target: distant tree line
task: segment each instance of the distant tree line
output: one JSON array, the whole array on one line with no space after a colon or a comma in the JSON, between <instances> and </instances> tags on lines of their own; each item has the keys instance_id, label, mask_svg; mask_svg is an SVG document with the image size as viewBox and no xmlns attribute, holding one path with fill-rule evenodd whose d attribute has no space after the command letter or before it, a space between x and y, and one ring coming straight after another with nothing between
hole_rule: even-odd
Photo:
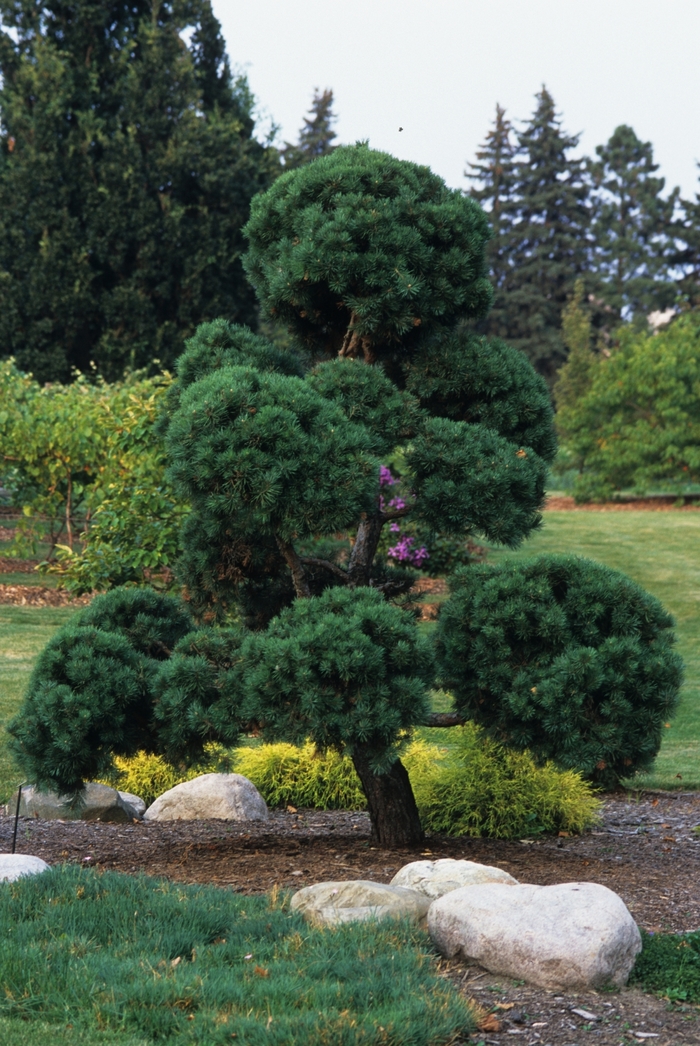
<instances>
[{"instance_id":1,"label":"distant tree line","mask_svg":"<svg viewBox=\"0 0 700 1046\"><path fill-rule=\"evenodd\" d=\"M551 94L543 87L537 96L535 112L519 133L497 104L494 124L465 174L473 183L470 193L487 210L493 228L488 257L495 291L494 308L481 326L485 333L498 336L524 351L538 370L551 381L568 354L562 327L562 312L572 298L576 281L582 281L584 307L590 319L592 343L604 342L622 321L646 327L648 314L668 310L680 300L688 306L700 305L700 195L695 202L681 200L679 188L665 193L665 180L658 176L651 143L641 141L630 126L619 125L606 144L597 146L595 159L573 156L579 139L564 132Z\"/></svg>"},{"instance_id":2,"label":"distant tree line","mask_svg":"<svg viewBox=\"0 0 700 1046\"><path fill-rule=\"evenodd\" d=\"M0 359L11 357L40 381L70 381L74 372L94 369L110 382L140 367L170 367L200 323L220 317L261 329L283 348L288 336L261 314L241 265L251 199L285 172L332 152L336 145L333 91L316 89L296 142L277 146L255 128L254 100L245 77L231 72L220 27L208 0L133 0L0 0ZM494 123L467 174L473 185L469 192L488 212L493 232L488 251L496 303L478 329L520 348L550 382L567 357L561 317L578 278L584 280L583 306L590 318L593 345L623 321L640 322L682 300L700 304L700 202L681 201L678 189L666 193L650 143L641 142L630 127L620 126L592 160L573 157L579 138L565 134L550 93L543 86L532 119L517 133L499 105Z\"/></svg>"}]
</instances>

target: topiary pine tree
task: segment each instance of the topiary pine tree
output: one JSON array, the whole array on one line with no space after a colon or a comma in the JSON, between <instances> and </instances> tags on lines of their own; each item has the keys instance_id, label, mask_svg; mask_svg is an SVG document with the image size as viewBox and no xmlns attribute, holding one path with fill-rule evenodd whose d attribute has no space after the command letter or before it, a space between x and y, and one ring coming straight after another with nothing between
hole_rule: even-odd
<instances>
[{"instance_id":1,"label":"topiary pine tree","mask_svg":"<svg viewBox=\"0 0 700 1046\"><path fill-rule=\"evenodd\" d=\"M595 751L613 770L647 764L658 744L658 716L671 708L675 684L667 616L622 578L591 563L560 578L543 562L526 584L512 583L503 606L487 571L473 573L478 614L465 610L465 581L458 577L437 654L402 603L417 571L390 567L377 553L384 530L406 519L454 540L472 531L513 548L540 525L546 472L556 450L547 385L518 351L475 334L466 321L482 317L490 301L484 255L488 229L479 205L422 168L360 146L346 147L284 176L253 205L246 264L264 308L284 318L311 356L301 373L298 353L284 360L253 335L222 322L203 327L178 362L178 387L170 401L166 440L172 481L192 508L183 536L182 581L196 617L224 624L184 632L153 672L146 670L137 696L143 745L174 760L195 760L209 740L233 744L239 730L254 728L270 739L313 740L350 753L367 797L374 838L385 846L413 845L422 839L422 828L400 751L414 726L459 724L472 711L474 651L500 629L502 659L490 666L489 710L480 717L501 740L545 752L550 731L558 739L566 712L543 719L536 737L521 724L537 711L521 700L521 676L546 676L549 700L577 710L583 765L591 762L584 717L601 712L590 697L615 684L620 695L608 701L614 755L606 755L604 730L595 730ZM43 747L61 746L62 762L45 762L18 717L11 729L26 774L72 787L95 767L94 758L60 729L82 687L90 687L94 741L104 753L132 744L111 711L114 697L97 648L93 682L83 656L81 679L56 697L51 664L37 671L25 705L35 718L48 708L58 725ZM438 672L455 683L455 712L431 715L427 693ZM574 646L571 663L599 658L588 673L560 670L560 659ZM640 721L628 739L623 727L636 707ZM643 688L639 706L626 674ZM527 626L533 608L538 626Z\"/></svg>"}]
</instances>

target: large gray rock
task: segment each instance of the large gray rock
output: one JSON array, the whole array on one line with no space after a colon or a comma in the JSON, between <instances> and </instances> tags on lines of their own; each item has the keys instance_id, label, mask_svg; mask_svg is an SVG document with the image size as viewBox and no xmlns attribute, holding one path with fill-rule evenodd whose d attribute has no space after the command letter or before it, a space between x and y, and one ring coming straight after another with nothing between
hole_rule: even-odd
<instances>
[{"instance_id":1,"label":"large gray rock","mask_svg":"<svg viewBox=\"0 0 700 1046\"><path fill-rule=\"evenodd\" d=\"M84 787L79 804L71 806L68 797L49 792L41 792L34 786L23 786L20 801L20 816L44 819L78 820L97 820L116 823L131 823L133 819L140 816L136 808L124 799L118 791L108 786L90 781ZM7 812L14 815L16 808L16 793L7 806Z\"/></svg>"},{"instance_id":2,"label":"large gray rock","mask_svg":"<svg viewBox=\"0 0 700 1046\"><path fill-rule=\"evenodd\" d=\"M195 819L221 819L238 821L255 820L266 820L269 816L265 801L252 783L242 775L211 773L177 785L157 798L143 816L146 821L186 820Z\"/></svg>"},{"instance_id":3,"label":"large gray rock","mask_svg":"<svg viewBox=\"0 0 700 1046\"><path fill-rule=\"evenodd\" d=\"M487 884L467 887L448 893L431 904L428 915L429 932L437 949L449 958L460 954L464 959L477 962L491 972L523 979L542 988L559 990L624 985L642 945L639 930L619 895L596 883L577 882L549 886Z\"/></svg>"},{"instance_id":4,"label":"large gray rock","mask_svg":"<svg viewBox=\"0 0 700 1046\"><path fill-rule=\"evenodd\" d=\"M305 887L293 895L290 904L291 909L302 913L309 922L317 926L325 926L348 922L392 918L408 918L419 924L424 923L430 900L417 891L370 881L352 881L327 882Z\"/></svg>"},{"instance_id":5,"label":"large gray rock","mask_svg":"<svg viewBox=\"0 0 700 1046\"><path fill-rule=\"evenodd\" d=\"M36 875L48 870L50 866L39 857L20 854L0 854L0 881L14 881L24 876Z\"/></svg>"},{"instance_id":6,"label":"large gray rock","mask_svg":"<svg viewBox=\"0 0 700 1046\"><path fill-rule=\"evenodd\" d=\"M426 860L412 862L401 868L391 881L392 885L400 886L416 890L433 900L461 887L493 882L516 885L518 881L502 869L465 860L448 859Z\"/></svg>"}]
</instances>

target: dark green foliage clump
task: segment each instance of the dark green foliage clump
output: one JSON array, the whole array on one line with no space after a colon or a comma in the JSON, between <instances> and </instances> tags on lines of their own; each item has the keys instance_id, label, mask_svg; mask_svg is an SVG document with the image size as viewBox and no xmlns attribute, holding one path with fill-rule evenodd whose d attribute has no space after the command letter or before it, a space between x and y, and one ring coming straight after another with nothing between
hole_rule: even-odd
<instances>
[{"instance_id":1,"label":"dark green foliage clump","mask_svg":"<svg viewBox=\"0 0 700 1046\"><path fill-rule=\"evenodd\" d=\"M421 412L417 401L411 396L399 390L379 367L366 365L356 360L340 358L320 364L312 371L307 380L309 385L325 399L341 408L349 421L362 425L364 432L370 437L372 453L383 458L415 434L421 420Z\"/></svg>"},{"instance_id":2,"label":"dark green foliage clump","mask_svg":"<svg viewBox=\"0 0 700 1046\"><path fill-rule=\"evenodd\" d=\"M76 793L84 782L109 772L113 755L132 755L140 749L152 750L154 742L152 726L152 688L163 661L169 657L173 646L194 627L189 615L176 600L147 589L116 589L97 598L54 635L37 661L20 714L8 726L13 751L28 780L59 792Z\"/></svg>"},{"instance_id":3,"label":"dark green foliage clump","mask_svg":"<svg viewBox=\"0 0 700 1046\"><path fill-rule=\"evenodd\" d=\"M303 742L308 736L320 747L344 748L359 744L371 747L377 767L391 763L398 753L394 747L408 728L420 722L428 712L427 685L433 677L432 653L428 642L420 636L413 619L365 586L356 590L330 589L318 598L298 600L271 622L266 632L251 635L244 646L248 669L245 682L250 701L258 711L266 738Z\"/></svg>"},{"instance_id":4,"label":"dark green foliage clump","mask_svg":"<svg viewBox=\"0 0 700 1046\"><path fill-rule=\"evenodd\" d=\"M154 684L154 720L158 734L160 750L168 762L192 764L203 757L205 744L216 741L232 747L239 738L242 709L243 681L243 660L241 656L241 645L245 637L244 629L229 628L209 629L189 633L179 642L168 662L162 665Z\"/></svg>"},{"instance_id":5,"label":"dark green foliage clump","mask_svg":"<svg viewBox=\"0 0 700 1046\"><path fill-rule=\"evenodd\" d=\"M166 1043L170 1046L228 1046L232 1041L250 1046L325 1046L329 1043L360 1046L410 1042L416 1046L438 1046L473 1030L475 1024L468 1002L434 970L425 933L394 922L345 925L330 932L311 928L296 914L262 896L244 896L225 890L65 866L9 885L0 894L0 1015L25 1021L30 1029L38 1020L71 1025L79 1032L119 1031L127 1042Z\"/></svg>"},{"instance_id":6,"label":"dark green foliage clump","mask_svg":"<svg viewBox=\"0 0 700 1046\"><path fill-rule=\"evenodd\" d=\"M433 528L460 535L467 530L478 530L489 539L516 547L541 521L540 509L545 497L546 464L533 451L520 448L484 425L466 425L443 418L431 418L425 424L420 434L412 443L406 458L414 478L417 501L416 515Z\"/></svg>"},{"instance_id":7,"label":"dark green foliage clump","mask_svg":"<svg viewBox=\"0 0 700 1046\"><path fill-rule=\"evenodd\" d=\"M341 347L350 326L358 339L366 338L365 356L395 350L403 354L422 328L436 321L447 325L462 316L481 316L488 308L492 296L482 255L489 230L481 208L427 169L360 145L342 147L312 163L280 177L268 191L254 200L246 231L251 245L243 264L267 314L289 324L304 341L322 352L335 353Z\"/></svg>"},{"instance_id":8,"label":"dark green foliage clump","mask_svg":"<svg viewBox=\"0 0 700 1046\"><path fill-rule=\"evenodd\" d=\"M480 423L520 446L530 447L547 462L553 461L557 450L550 396L545 382L533 369L523 354L498 340L480 337L463 325L450 332L427 339L404 365L408 391L419 398L422 407L431 415L474 424Z\"/></svg>"},{"instance_id":9,"label":"dark green foliage clump","mask_svg":"<svg viewBox=\"0 0 700 1046\"><path fill-rule=\"evenodd\" d=\"M456 573L450 598L443 606L439 624L438 655L442 683L454 693L456 709L483 726L500 742L576 770L606 787L649 768L659 748L664 724L676 707L682 671L681 659L673 650L672 620L658 601L625 576L590 560L563 556L543 556L523 563L498 567L478 566Z\"/></svg>"},{"instance_id":10,"label":"dark green foliage clump","mask_svg":"<svg viewBox=\"0 0 700 1046\"><path fill-rule=\"evenodd\" d=\"M696 932L684 934L651 934L642 930L643 949L637 960L630 976L630 983L648 991L658 992L671 1001L694 1003L700 1002L700 933Z\"/></svg>"},{"instance_id":11,"label":"dark green foliage clump","mask_svg":"<svg viewBox=\"0 0 700 1046\"><path fill-rule=\"evenodd\" d=\"M332 532L351 526L362 512L371 508L380 464L370 454L369 440L361 428L349 422L339 408L332 406L301 379L242 367L226 367L200 380L187 390L171 422L167 440L172 462L170 472L174 484L197 505L206 501L206 511L221 520L223 527L235 517L239 533L278 533L283 539L320 532Z\"/></svg>"}]
</instances>

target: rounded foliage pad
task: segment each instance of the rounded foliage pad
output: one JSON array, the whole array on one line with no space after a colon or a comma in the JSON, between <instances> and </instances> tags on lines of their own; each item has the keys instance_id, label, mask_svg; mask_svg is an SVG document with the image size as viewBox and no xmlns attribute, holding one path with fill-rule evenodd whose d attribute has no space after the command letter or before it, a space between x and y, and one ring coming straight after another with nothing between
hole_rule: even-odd
<instances>
[{"instance_id":1,"label":"rounded foliage pad","mask_svg":"<svg viewBox=\"0 0 700 1046\"><path fill-rule=\"evenodd\" d=\"M289 323L305 341L335 354L351 322L356 335L368 338L374 352L386 346L405 351L411 335L433 321L449 323L461 316L481 316L488 310L492 295L484 258L484 247L489 235L487 219L478 204L458 191L449 189L441 178L426 168L359 145L347 146L277 179L271 189L255 198L246 230L251 245L243 263L266 313Z\"/></svg>"},{"instance_id":2,"label":"rounded foliage pad","mask_svg":"<svg viewBox=\"0 0 700 1046\"><path fill-rule=\"evenodd\" d=\"M520 447L482 424L469 424L441 418L430 418L412 443L405 458L411 470L416 497L416 516L436 530L461 535L477 530L489 539L513 547L541 524L540 510L545 498L546 464L533 450Z\"/></svg>"},{"instance_id":3,"label":"rounded foliage pad","mask_svg":"<svg viewBox=\"0 0 700 1046\"><path fill-rule=\"evenodd\" d=\"M239 719L243 691L240 648L245 632L235 628L212 628L190 633L177 646L171 658L161 666L154 687L154 719L160 750L171 763L192 762L202 757L205 745L210 742L220 742L230 746L236 743L240 732Z\"/></svg>"},{"instance_id":4,"label":"rounded foliage pad","mask_svg":"<svg viewBox=\"0 0 700 1046\"><path fill-rule=\"evenodd\" d=\"M379 490L379 463L371 454L371 443L362 428L349 422L340 408L331 404L300 379L241 367L227 367L198 381L186 391L168 430L167 441L172 463L169 472L177 487L196 504L242 533L276 534L285 540L315 533L333 532L352 526L363 511L371 510Z\"/></svg>"},{"instance_id":5,"label":"rounded foliage pad","mask_svg":"<svg viewBox=\"0 0 700 1046\"><path fill-rule=\"evenodd\" d=\"M682 659L673 651L672 619L656 599L622 574L590 560L564 556L542 556L525 562L498 566L475 566L459 571L451 581L452 596L443 606L438 629L439 671L443 685L453 691L456 710L487 728L498 741L579 771L605 787L650 767L660 745L664 724L676 707L682 674Z\"/></svg>"},{"instance_id":6,"label":"rounded foliage pad","mask_svg":"<svg viewBox=\"0 0 700 1046\"><path fill-rule=\"evenodd\" d=\"M258 714L266 737L302 743L309 736L320 748L368 745L373 750L376 767L388 767L397 756L396 745L405 730L422 721L429 708L426 687L432 680L432 654L429 644L419 633L412 617L384 600L381 594L369 588L345 589L333 588L316 597L300 599L274 619L265 632L251 634L242 646L246 667L246 692Z\"/></svg>"},{"instance_id":7,"label":"rounded foliage pad","mask_svg":"<svg viewBox=\"0 0 700 1046\"><path fill-rule=\"evenodd\" d=\"M488 339L477 335L461 324L451 333L441 333L424 340L404 366L408 391L418 398L430 415L473 423L480 423L520 446L530 447L549 464L553 460L557 449L550 395L544 379L538 375L525 355L497 339Z\"/></svg>"},{"instance_id":8,"label":"rounded foliage pad","mask_svg":"<svg viewBox=\"0 0 700 1046\"><path fill-rule=\"evenodd\" d=\"M101 632L116 633L126 638L136 653L158 660L168 657L178 641L195 627L192 619L182 602L174 597L158 593L150 588L119 587L97 597L84 609L77 614L72 623L77 626L98 628Z\"/></svg>"}]
</instances>

